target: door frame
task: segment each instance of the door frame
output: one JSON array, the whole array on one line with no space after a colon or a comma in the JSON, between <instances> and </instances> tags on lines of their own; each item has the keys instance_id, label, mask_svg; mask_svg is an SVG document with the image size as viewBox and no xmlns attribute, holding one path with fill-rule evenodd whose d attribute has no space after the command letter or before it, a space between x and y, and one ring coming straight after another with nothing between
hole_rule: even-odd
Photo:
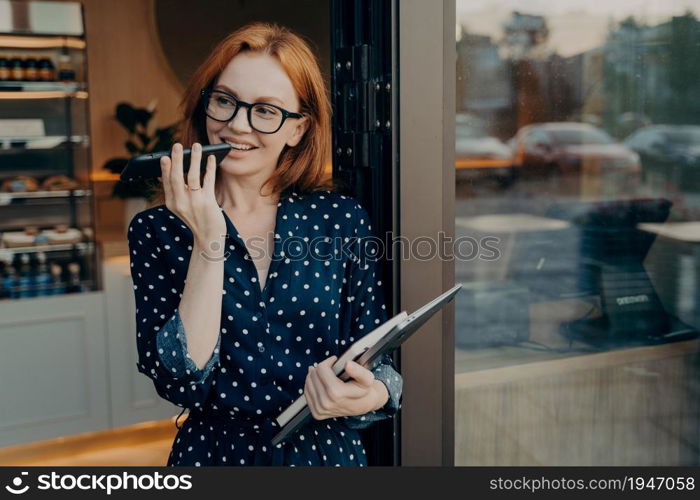
<instances>
[{"instance_id":1,"label":"door frame","mask_svg":"<svg viewBox=\"0 0 700 500\"><path fill-rule=\"evenodd\" d=\"M455 0L402 0L399 4L398 20L399 60L399 147L400 155L399 188L399 224L401 236L413 242L426 236L436 238L439 232L453 239L455 231L455 171L454 154L456 74ZM401 414L401 466L454 466L454 301L427 323L401 348L401 370L404 380L403 398ZM399 283L400 310L412 311L455 284L454 261L439 258L419 259L411 255L401 259Z\"/></svg>"},{"instance_id":2,"label":"door frame","mask_svg":"<svg viewBox=\"0 0 700 500\"><path fill-rule=\"evenodd\" d=\"M429 237L437 240L439 234L454 239L455 203L454 131L455 125L456 73L455 0L333 0L331 12L334 129L333 176L349 183L351 193L366 205L380 236L388 231L410 243ZM368 456L372 465L419 465L448 466L454 464L454 306L452 302L426 324L394 357L404 379L402 409L398 418L378 423L367 430ZM427 260L393 247L391 262L385 262L383 275L391 278L392 286L388 299L393 313L404 310L411 312L452 286L455 279L454 262L437 256ZM363 84L382 81L381 90L391 81L389 101L371 92L362 95ZM370 96L367 106L348 106L349 99L354 102L361 96ZM387 113L378 123L362 114L368 110L378 116ZM366 60L362 58L367 46L371 54Z\"/></svg>"},{"instance_id":3,"label":"door frame","mask_svg":"<svg viewBox=\"0 0 700 500\"><path fill-rule=\"evenodd\" d=\"M355 197L367 210L372 221L373 233L384 240L386 234L398 234L398 135L396 130L398 121L397 72L397 11L398 0L331 0L331 98L333 105L333 178L339 182L341 191ZM360 432L365 446L369 465L400 465L399 417L378 421ZM391 317L399 311L398 287L399 261L380 259L381 280L391 286L385 286L387 312ZM393 360L400 371L399 353L394 353Z\"/></svg>"}]
</instances>

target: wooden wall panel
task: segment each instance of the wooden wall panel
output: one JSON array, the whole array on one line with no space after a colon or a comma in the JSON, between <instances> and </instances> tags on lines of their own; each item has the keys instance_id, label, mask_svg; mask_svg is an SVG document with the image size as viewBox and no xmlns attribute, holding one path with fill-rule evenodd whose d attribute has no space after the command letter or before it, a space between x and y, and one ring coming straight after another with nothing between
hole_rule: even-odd
<instances>
[{"instance_id":1,"label":"wooden wall panel","mask_svg":"<svg viewBox=\"0 0 700 500\"><path fill-rule=\"evenodd\" d=\"M179 102L182 89L162 55L152 15L152 0L83 0L85 16L88 53L88 81L90 96L90 120L92 139L92 159L93 177L96 181L97 203L97 236L100 241L124 240L123 202L110 198L114 178L105 175L102 166L109 158L127 155L123 144L127 135L118 123L112 119L115 106L119 101L126 101L138 106L147 106L152 100L157 99L157 122L163 126L177 120Z\"/></svg>"}]
</instances>

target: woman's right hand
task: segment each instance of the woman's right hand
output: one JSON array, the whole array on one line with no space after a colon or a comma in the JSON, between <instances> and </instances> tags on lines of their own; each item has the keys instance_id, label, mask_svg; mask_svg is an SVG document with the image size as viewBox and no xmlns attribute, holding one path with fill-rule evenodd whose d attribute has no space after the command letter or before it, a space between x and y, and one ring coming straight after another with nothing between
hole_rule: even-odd
<instances>
[{"instance_id":1,"label":"woman's right hand","mask_svg":"<svg viewBox=\"0 0 700 500\"><path fill-rule=\"evenodd\" d=\"M163 157L160 162L166 207L186 223L192 232L195 244L206 251L210 250L217 251L222 247L221 241L226 235L226 224L224 216L216 201L214 189L216 172L216 160L213 154L207 158L205 174L202 183L200 183L200 165L202 153L202 146L198 143L193 144L190 165L187 175L186 185L183 170L183 146L177 142L173 147L170 157Z\"/></svg>"}]
</instances>

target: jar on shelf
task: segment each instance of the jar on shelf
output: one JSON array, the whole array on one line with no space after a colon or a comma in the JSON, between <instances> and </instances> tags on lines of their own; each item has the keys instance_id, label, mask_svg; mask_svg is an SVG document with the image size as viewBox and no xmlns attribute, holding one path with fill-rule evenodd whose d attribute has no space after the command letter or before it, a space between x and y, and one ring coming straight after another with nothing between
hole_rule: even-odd
<instances>
[{"instance_id":1,"label":"jar on shelf","mask_svg":"<svg viewBox=\"0 0 700 500\"><path fill-rule=\"evenodd\" d=\"M10 61L10 79L20 81L24 79L25 72L24 67L24 61L18 56L14 56Z\"/></svg>"},{"instance_id":2,"label":"jar on shelf","mask_svg":"<svg viewBox=\"0 0 700 500\"><path fill-rule=\"evenodd\" d=\"M10 60L4 55L0 55L0 81L7 81L11 79Z\"/></svg>"},{"instance_id":3,"label":"jar on shelf","mask_svg":"<svg viewBox=\"0 0 700 500\"><path fill-rule=\"evenodd\" d=\"M13 260L11 254L7 254L2 261L2 273L0 273L0 299L12 298L16 298L16 293L15 288L17 285L17 275L16 270L13 264Z\"/></svg>"},{"instance_id":4,"label":"jar on shelf","mask_svg":"<svg viewBox=\"0 0 700 500\"><path fill-rule=\"evenodd\" d=\"M55 67L52 61L49 57L42 57L38 62L38 79L41 81L56 81L56 74Z\"/></svg>"},{"instance_id":5,"label":"jar on shelf","mask_svg":"<svg viewBox=\"0 0 700 500\"><path fill-rule=\"evenodd\" d=\"M53 262L50 265L51 282L50 295L59 295L65 293L66 289L66 284L63 278L63 270L60 264Z\"/></svg>"},{"instance_id":6,"label":"jar on shelf","mask_svg":"<svg viewBox=\"0 0 700 500\"><path fill-rule=\"evenodd\" d=\"M34 57L30 57L25 60L24 77L24 81L38 81L38 62Z\"/></svg>"},{"instance_id":7,"label":"jar on shelf","mask_svg":"<svg viewBox=\"0 0 700 500\"><path fill-rule=\"evenodd\" d=\"M19 276L17 282L19 288L18 298L34 297L36 292L34 288L35 280L35 275L31 265L30 256L28 253L22 253L20 256Z\"/></svg>"},{"instance_id":8,"label":"jar on shelf","mask_svg":"<svg viewBox=\"0 0 700 500\"><path fill-rule=\"evenodd\" d=\"M79 262L74 261L68 263L67 267L69 272L69 282L66 288L66 293L80 293L86 291L85 285L82 283L81 276L81 267Z\"/></svg>"},{"instance_id":9,"label":"jar on shelf","mask_svg":"<svg viewBox=\"0 0 700 500\"><path fill-rule=\"evenodd\" d=\"M64 53L59 56L58 71L58 80L65 82L71 82L75 81L76 77L75 71L72 65L71 59L69 54Z\"/></svg>"},{"instance_id":10,"label":"jar on shelf","mask_svg":"<svg viewBox=\"0 0 700 500\"><path fill-rule=\"evenodd\" d=\"M38 252L37 257L37 265L35 277L36 292L37 296L51 295L51 288L52 278L47 260L46 252Z\"/></svg>"}]
</instances>

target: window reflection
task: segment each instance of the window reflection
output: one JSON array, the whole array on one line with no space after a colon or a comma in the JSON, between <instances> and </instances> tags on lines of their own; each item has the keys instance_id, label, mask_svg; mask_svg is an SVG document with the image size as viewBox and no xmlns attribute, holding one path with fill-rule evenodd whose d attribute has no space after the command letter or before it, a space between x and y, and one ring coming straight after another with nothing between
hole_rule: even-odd
<instances>
[{"instance_id":1,"label":"window reflection","mask_svg":"<svg viewBox=\"0 0 700 500\"><path fill-rule=\"evenodd\" d=\"M499 259L456 261L456 279L465 286L456 303L456 463L462 465L700 465L700 375L697 338L700 325L700 159L700 10L672 0L665 2L612 0L603 4L533 1L526 13L518 1L457 0L456 237L498 237ZM574 432L585 452L564 445Z\"/></svg>"}]
</instances>

